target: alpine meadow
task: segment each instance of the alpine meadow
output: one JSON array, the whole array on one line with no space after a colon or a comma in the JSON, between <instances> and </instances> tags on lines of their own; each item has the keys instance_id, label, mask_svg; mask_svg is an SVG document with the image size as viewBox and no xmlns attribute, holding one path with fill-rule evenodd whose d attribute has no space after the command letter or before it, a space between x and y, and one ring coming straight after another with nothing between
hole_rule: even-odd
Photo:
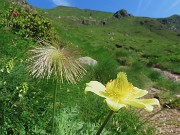
<instances>
[{"instance_id":1,"label":"alpine meadow","mask_svg":"<svg viewBox=\"0 0 180 135\"><path fill-rule=\"evenodd\" d=\"M50 9L39 9L21 0L0 0L0 135L101 135L176 135L180 134L180 41L180 15L175 15L165 18L159 18L139 17L129 13L124 9L120 9L116 13L91 10L87 9L80 9L73 7L60 6Z\"/></svg>"}]
</instances>

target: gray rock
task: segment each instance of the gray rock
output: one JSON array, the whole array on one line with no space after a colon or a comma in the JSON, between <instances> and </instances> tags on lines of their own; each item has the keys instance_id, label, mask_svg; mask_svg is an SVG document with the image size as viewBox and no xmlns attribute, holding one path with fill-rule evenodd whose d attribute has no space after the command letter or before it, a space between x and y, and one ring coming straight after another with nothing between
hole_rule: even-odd
<instances>
[{"instance_id":1,"label":"gray rock","mask_svg":"<svg viewBox=\"0 0 180 135\"><path fill-rule=\"evenodd\" d=\"M90 66L95 67L98 63L96 60L91 58L92 57L84 56L86 57L82 57L78 59L82 64Z\"/></svg>"},{"instance_id":2,"label":"gray rock","mask_svg":"<svg viewBox=\"0 0 180 135\"><path fill-rule=\"evenodd\" d=\"M99 22L98 22L94 19L91 17L87 18L85 18L82 20L82 24L87 25L98 25Z\"/></svg>"}]
</instances>

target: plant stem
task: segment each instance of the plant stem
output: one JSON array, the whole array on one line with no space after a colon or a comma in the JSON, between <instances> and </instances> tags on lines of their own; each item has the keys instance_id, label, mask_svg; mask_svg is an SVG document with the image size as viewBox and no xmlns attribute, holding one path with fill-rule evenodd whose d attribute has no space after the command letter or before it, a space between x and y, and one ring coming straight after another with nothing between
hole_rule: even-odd
<instances>
[{"instance_id":1,"label":"plant stem","mask_svg":"<svg viewBox=\"0 0 180 135\"><path fill-rule=\"evenodd\" d=\"M102 125L101 126L96 134L96 135L100 135L100 134L105 127L108 122L113 114L115 112L111 110L109 114Z\"/></svg>"},{"instance_id":2,"label":"plant stem","mask_svg":"<svg viewBox=\"0 0 180 135\"><path fill-rule=\"evenodd\" d=\"M53 109L52 122L52 135L54 135L54 131L55 119L55 113L56 107L55 109L56 100L56 96L58 84L58 82L56 82L56 84L55 88L53 92Z\"/></svg>"}]
</instances>

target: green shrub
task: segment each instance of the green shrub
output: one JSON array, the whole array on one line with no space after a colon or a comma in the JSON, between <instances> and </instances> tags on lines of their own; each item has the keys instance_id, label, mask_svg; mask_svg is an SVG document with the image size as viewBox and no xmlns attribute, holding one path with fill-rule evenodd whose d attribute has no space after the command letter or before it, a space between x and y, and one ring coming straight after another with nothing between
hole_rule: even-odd
<instances>
[{"instance_id":1,"label":"green shrub","mask_svg":"<svg viewBox=\"0 0 180 135\"><path fill-rule=\"evenodd\" d=\"M17 34L23 37L31 37L35 38L50 37L52 33L52 26L49 20L48 20L37 13L29 10L27 10L20 8L16 8L10 7L7 11L5 15L3 16L5 17L3 22L6 26L7 27L11 27L12 31Z\"/></svg>"}]
</instances>

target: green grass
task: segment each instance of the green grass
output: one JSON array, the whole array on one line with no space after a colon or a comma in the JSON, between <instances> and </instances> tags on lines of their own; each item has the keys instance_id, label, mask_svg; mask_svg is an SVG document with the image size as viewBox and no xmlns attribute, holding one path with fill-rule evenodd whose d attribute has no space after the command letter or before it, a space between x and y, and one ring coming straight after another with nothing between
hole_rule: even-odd
<instances>
[{"instance_id":1,"label":"green grass","mask_svg":"<svg viewBox=\"0 0 180 135\"><path fill-rule=\"evenodd\" d=\"M107 13L98 11L82 10L74 8L62 7L58 7L51 10L42 10L38 9L39 14L45 16L51 20L60 42L69 47L76 48L84 56L90 56L98 61L98 65L94 68L90 67L86 67L87 71L87 75L76 85L70 85L65 82L61 87L57 94L57 104L56 119L57 133L66 134L79 134L86 135L94 134L102 123L108 114L109 110L103 99L92 94L84 95L85 82L86 83L92 80L96 80L106 84L109 80L114 79L119 71L123 71L127 73L129 81L139 88L146 89L153 87L160 89L162 94L157 95L162 99L165 99L169 105L176 108L179 104L179 100L173 97L174 94L177 94L180 87L180 84L166 79L159 73L153 70L152 67L156 67L176 73L180 74L180 47L179 49L180 41L176 33L167 29L155 19L135 17L130 17L119 19L112 18L113 13ZM17 94L11 100L11 104L16 100L17 108L12 108L5 104L7 100L0 101L0 104L5 106L7 114L6 117L13 118L15 112L17 117L13 122L10 121L6 122L10 125L3 125L3 135L5 134L5 129L18 134L18 129L22 129L22 133L27 132L23 123L26 118L33 123L26 123L29 127L29 133L42 134L51 134L51 128L52 96L54 86L53 82L41 82L28 76L25 67L29 64L25 60L28 56L28 52L30 48L37 45L31 38L23 38L12 33L9 27L5 24L0 23L0 69L11 59L15 58L15 62L17 73L8 75L4 78L0 75L0 85L4 84L4 79L8 80L6 86L0 87L0 91L3 90L8 92L2 94L5 98L5 94L11 95L9 91L13 91ZM143 123L133 109L123 109L116 113L114 115L104 131L104 134L117 135L145 135L143 134L151 135L155 134L155 130L149 125ZM17 95L19 94L15 86L19 86L21 82L27 82L31 86L24 102L20 101ZM0 0L4 4L0 5L1 12L5 13L8 6L5 0ZM88 19L97 23L90 25L83 25L82 21ZM101 21L105 21L106 25L99 24ZM19 116L23 115L23 121ZM17 128L15 122L19 124ZM146 22L142 25L140 22ZM32 107L36 109L34 111ZM118 44L119 48L116 47Z\"/></svg>"}]
</instances>

